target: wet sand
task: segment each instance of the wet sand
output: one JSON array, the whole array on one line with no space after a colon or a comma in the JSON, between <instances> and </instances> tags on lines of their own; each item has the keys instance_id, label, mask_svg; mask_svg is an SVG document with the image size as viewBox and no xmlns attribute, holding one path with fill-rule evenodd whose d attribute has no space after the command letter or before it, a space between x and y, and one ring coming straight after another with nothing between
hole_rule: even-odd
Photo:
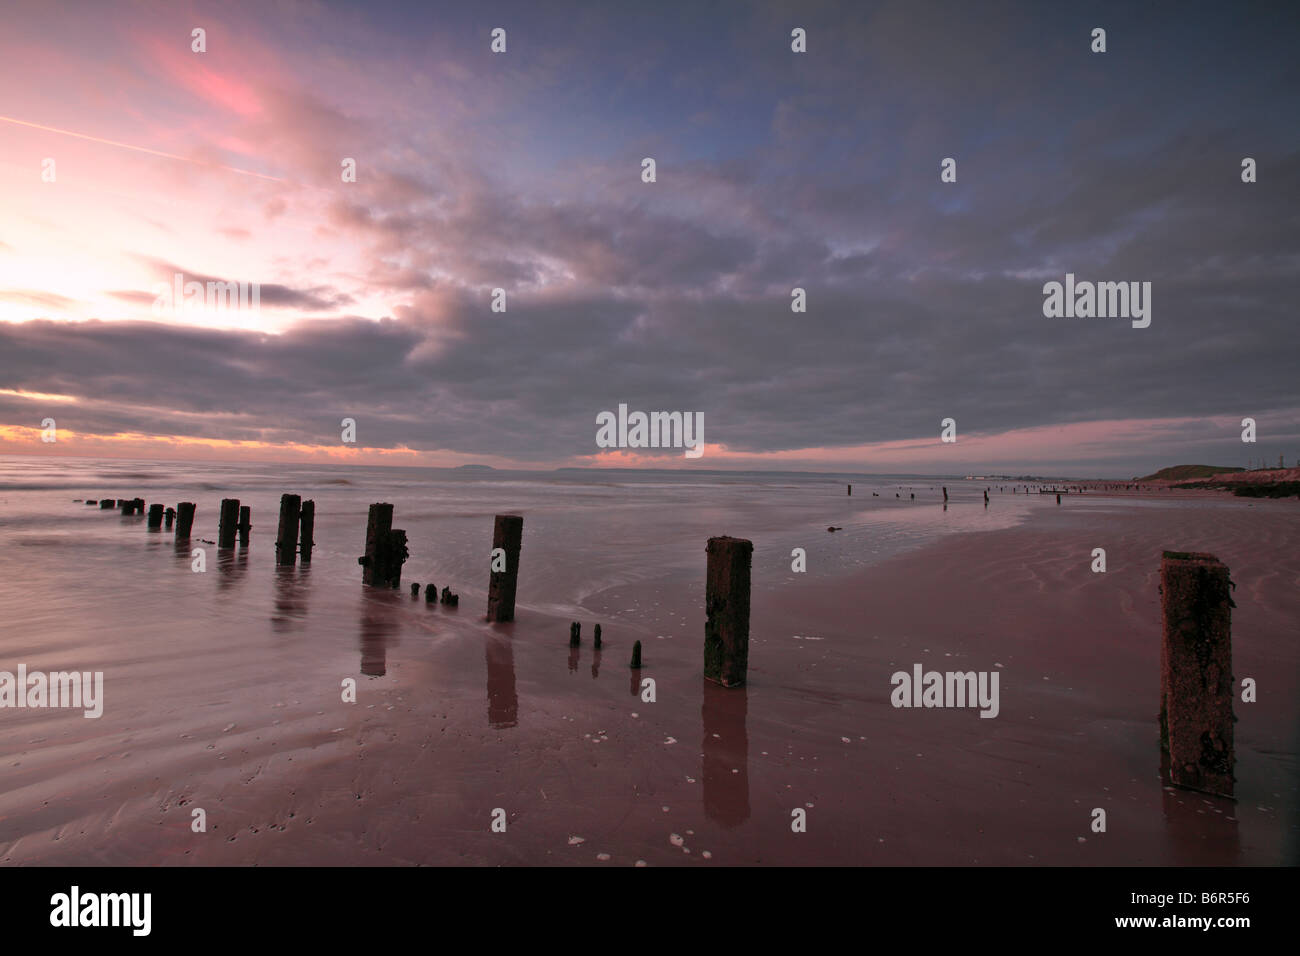
<instances>
[{"instance_id":1,"label":"wet sand","mask_svg":"<svg viewBox=\"0 0 1300 956\"><path fill-rule=\"evenodd\" d=\"M724 691L701 679L703 540L697 571L676 570L586 596L581 648L566 646L570 617L523 606L514 625L483 624L481 594L463 591L459 609L430 608L402 592L367 591L346 643L302 624L315 586L311 571L271 572L274 609L268 653L265 617L206 641L200 620L165 652L168 622L142 622L152 652L131 663L150 680L115 689L112 738L78 714L48 715L26 735L9 725L0 811L0 860L7 864L431 865L1068 864L1216 865L1297 863L1297 623L1300 619L1300 520L1294 502L1069 502L1011 528L958 534L844 576L759 572L764 542L757 535L749 687ZM1259 681L1259 703L1237 705L1237 802L1164 788L1158 772L1159 557L1163 548L1213 551L1230 567L1235 583L1234 670ZM935 670L999 670L1001 714L981 720L976 710L891 708L890 675L916 663ZM869 547L870 526L836 533L836 547ZM626 666L634 639L642 639L646 666L638 675ZM1107 573L1090 572L1092 548L1107 548ZM634 627L617 624L618 611L649 607ZM358 703L340 702L345 677L358 678ZM1108 833L1088 829L1096 806L1108 811ZM655 679L656 702L640 699L638 678ZM195 806L207 813L208 833L190 831ZM794 809L807 812L807 833L791 832ZM604 624L604 650L592 651L591 626ZM489 829L495 808L505 810L506 833ZM238 554L217 570L238 581Z\"/></svg>"}]
</instances>

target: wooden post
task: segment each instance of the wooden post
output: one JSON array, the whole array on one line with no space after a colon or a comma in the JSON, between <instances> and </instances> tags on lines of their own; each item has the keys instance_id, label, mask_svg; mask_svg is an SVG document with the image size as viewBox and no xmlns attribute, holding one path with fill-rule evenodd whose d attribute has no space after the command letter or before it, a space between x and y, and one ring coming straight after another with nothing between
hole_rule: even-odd
<instances>
[{"instance_id":1,"label":"wooden post","mask_svg":"<svg viewBox=\"0 0 1300 956\"><path fill-rule=\"evenodd\" d=\"M251 529L251 506L241 506L239 509L239 518L237 527L240 547L247 548L249 544L249 536Z\"/></svg>"},{"instance_id":2,"label":"wooden post","mask_svg":"<svg viewBox=\"0 0 1300 956\"><path fill-rule=\"evenodd\" d=\"M638 639L634 644L630 666L633 669L639 669L642 667L641 656L641 643Z\"/></svg>"},{"instance_id":3,"label":"wooden post","mask_svg":"<svg viewBox=\"0 0 1300 956\"><path fill-rule=\"evenodd\" d=\"M707 545L706 610L704 657L704 677L726 687L744 685L747 672L750 606L750 577L753 546L750 540L722 536L710 538Z\"/></svg>"},{"instance_id":4,"label":"wooden post","mask_svg":"<svg viewBox=\"0 0 1300 956\"><path fill-rule=\"evenodd\" d=\"M847 488L847 496L851 496L852 494L852 485L848 483Z\"/></svg>"},{"instance_id":5,"label":"wooden post","mask_svg":"<svg viewBox=\"0 0 1300 956\"><path fill-rule=\"evenodd\" d=\"M1161 600L1163 619L1161 675L1161 742L1170 757L1170 781L1179 787L1230 797L1234 794L1234 683L1231 664L1231 607L1229 569L1210 553L1165 552L1161 564Z\"/></svg>"},{"instance_id":6,"label":"wooden post","mask_svg":"<svg viewBox=\"0 0 1300 956\"><path fill-rule=\"evenodd\" d=\"M309 500L302 503L300 515L300 543L301 559L304 564L310 563L312 550L314 546L314 500Z\"/></svg>"},{"instance_id":7,"label":"wooden post","mask_svg":"<svg viewBox=\"0 0 1300 956\"><path fill-rule=\"evenodd\" d=\"M377 566L376 561L381 539L390 531L393 514L393 505L386 503L375 503L370 505L365 543L365 554L357 560L363 567L363 585L384 584L383 580L376 581Z\"/></svg>"},{"instance_id":8,"label":"wooden post","mask_svg":"<svg viewBox=\"0 0 1300 956\"><path fill-rule=\"evenodd\" d=\"M176 510L170 507L165 509L165 528L169 530L172 529L176 514Z\"/></svg>"},{"instance_id":9,"label":"wooden post","mask_svg":"<svg viewBox=\"0 0 1300 956\"><path fill-rule=\"evenodd\" d=\"M580 628L581 626L579 622L571 622L570 631L570 647L577 647L580 643Z\"/></svg>"},{"instance_id":10,"label":"wooden post","mask_svg":"<svg viewBox=\"0 0 1300 956\"><path fill-rule=\"evenodd\" d=\"M233 549L235 544L240 504L238 499L222 499L219 520L218 549Z\"/></svg>"},{"instance_id":11,"label":"wooden post","mask_svg":"<svg viewBox=\"0 0 1300 956\"><path fill-rule=\"evenodd\" d=\"M426 603L436 603L438 598L438 591L435 582L430 582L425 585L425 597Z\"/></svg>"},{"instance_id":12,"label":"wooden post","mask_svg":"<svg viewBox=\"0 0 1300 956\"><path fill-rule=\"evenodd\" d=\"M380 551L388 586L395 589L400 586L401 580L402 566L409 556L406 532L402 529L390 529L382 539Z\"/></svg>"},{"instance_id":13,"label":"wooden post","mask_svg":"<svg viewBox=\"0 0 1300 956\"><path fill-rule=\"evenodd\" d=\"M176 539L188 539L190 536L196 508L195 502L180 502L177 507L177 521L175 535Z\"/></svg>"},{"instance_id":14,"label":"wooden post","mask_svg":"<svg viewBox=\"0 0 1300 956\"><path fill-rule=\"evenodd\" d=\"M595 649L600 649L602 646L602 629L600 624L595 624L593 631L593 645Z\"/></svg>"},{"instance_id":15,"label":"wooden post","mask_svg":"<svg viewBox=\"0 0 1300 956\"><path fill-rule=\"evenodd\" d=\"M154 503L149 506L148 512L147 527L150 529L160 529L163 523L164 511L165 506L160 503Z\"/></svg>"},{"instance_id":16,"label":"wooden post","mask_svg":"<svg viewBox=\"0 0 1300 956\"><path fill-rule=\"evenodd\" d=\"M301 499L298 494L282 494L280 508L278 531L276 543L277 565L284 566L292 566L296 564Z\"/></svg>"},{"instance_id":17,"label":"wooden post","mask_svg":"<svg viewBox=\"0 0 1300 956\"><path fill-rule=\"evenodd\" d=\"M115 499L101 499L99 503L100 510L109 510L115 507Z\"/></svg>"},{"instance_id":18,"label":"wooden post","mask_svg":"<svg viewBox=\"0 0 1300 956\"><path fill-rule=\"evenodd\" d=\"M399 588L401 581L402 565L409 556L406 532L401 529L389 529L381 534L376 546L374 561L375 567L372 577L372 585L380 587Z\"/></svg>"},{"instance_id":19,"label":"wooden post","mask_svg":"<svg viewBox=\"0 0 1300 956\"><path fill-rule=\"evenodd\" d=\"M503 549L505 553L505 571L493 570L490 574L487 615L487 621L505 622L514 620L518 567L521 549L523 518L518 515L495 515L493 549Z\"/></svg>"},{"instance_id":20,"label":"wooden post","mask_svg":"<svg viewBox=\"0 0 1300 956\"><path fill-rule=\"evenodd\" d=\"M134 498L132 504L131 514L140 515L144 515L146 510L146 501L142 498Z\"/></svg>"}]
</instances>

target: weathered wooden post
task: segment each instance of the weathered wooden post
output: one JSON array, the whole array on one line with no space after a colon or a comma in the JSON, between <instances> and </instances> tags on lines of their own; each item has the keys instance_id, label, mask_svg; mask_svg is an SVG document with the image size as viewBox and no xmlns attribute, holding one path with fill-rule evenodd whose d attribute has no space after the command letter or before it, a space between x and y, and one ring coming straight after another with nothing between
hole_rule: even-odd
<instances>
[{"instance_id":1,"label":"weathered wooden post","mask_svg":"<svg viewBox=\"0 0 1300 956\"><path fill-rule=\"evenodd\" d=\"M851 496L852 494L852 485L848 483L847 488L847 496Z\"/></svg>"},{"instance_id":2,"label":"weathered wooden post","mask_svg":"<svg viewBox=\"0 0 1300 956\"><path fill-rule=\"evenodd\" d=\"M387 503L375 503L370 506L366 539L366 553L357 560L363 567L363 584L399 588L402 565L409 556L406 532L401 529L391 529L393 506Z\"/></svg>"},{"instance_id":3,"label":"weathered wooden post","mask_svg":"<svg viewBox=\"0 0 1300 956\"><path fill-rule=\"evenodd\" d=\"M458 606L459 597L457 593L452 592L449 587L444 586L441 593L441 604L448 606Z\"/></svg>"},{"instance_id":4,"label":"weathered wooden post","mask_svg":"<svg viewBox=\"0 0 1300 956\"><path fill-rule=\"evenodd\" d=\"M239 513L239 518L237 527L240 547L247 548L249 544L249 537L251 530L251 506L240 506Z\"/></svg>"},{"instance_id":5,"label":"weathered wooden post","mask_svg":"<svg viewBox=\"0 0 1300 956\"><path fill-rule=\"evenodd\" d=\"M177 507L177 521L175 535L176 539L187 539L191 536L191 532L196 506L194 502L180 502Z\"/></svg>"},{"instance_id":6,"label":"weathered wooden post","mask_svg":"<svg viewBox=\"0 0 1300 956\"><path fill-rule=\"evenodd\" d=\"M277 565L284 566L292 566L296 564L301 498L298 494L282 494L276 543Z\"/></svg>"},{"instance_id":7,"label":"weathered wooden post","mask_svg":"<svg viewBox=\"0 0 1300 956\"><path fill-rule=\"evenodd\" d=\"M593 645L595 649L600 649L602 646L602 629L600 624L595 624L593 631Z\"/></svg>"},{"instance_id":8,"label":"weathered wooden post","mask_svg":"<svg viewBox=\"0 0 1300 956\"><path fill-rule=\"evenodd\" d=\"M100 510L109 510L115 507L115 499L101 499L99 503Z\"/></svg>"},{"instance_id":9,"label":"weathered wooden post","mask_svg":"<svg viewBox=\"0 0 1300 956\"><path fill-rule=\"evenodd\" d=\"M314 546L314 500L309 500L302 503L300 514L300 545L301 559L304 564L310 563L312 550Z\"/></svg>"},{"instance_id":10,"label":"weathered wooden post","mask_svg":"<svg viewBox=\"0 0 1300 956\"><path fill-rule=\"evenodd\" d=\"M943 493L943 499L946 504L949 498L945 485L942 489Z\"/></svg>"},{"instance_id":11,"label":"weathered wooden post","mask_svg":"<svg viewBox=\"0 0 1300 956\"><path fill-rule=\"evenodd\" d=\"M496 515L494 524L493 551L501 548L504 552L504 570L496 571L495 561L490 576L487 612L487 620L501 622L513 621L514 616L519 558L521 550L523 518L518 515Z\"/></svg>"},{"instance_id":12,"label":"weathered wooden post","mask_svg":"<svg viewBox=\"0 0 1300 956\"><path fill-rule=\"evenodd\" d=\"M430 582L425 585L425 597L426 603L436 603L438 598L438 590L434 582Z\"/></svg>"},{"instance_id":13,"label":"weathered wooden post","mask_svg":"<svg viewBox=\"0 0 1300 956\"><path fill-rule=\"evenodd\" d=\"M155 503L150 505L148 510L147 527L150 529L160 529L163 523L164 509L164 505L160 503Z\"/></svg>"},{"instance_id":14,"label":"weathered wooden post","mask_svg":"<svg viewBox=\"0 0 1300 956\"><path fill-rule=\"evenodd\" d=\"M365 542L365 554L357 560L363 567L363 585L383 584L387 582L376 577L378 569L377 560L381 540L390 531L393 514L393 505L386 503L374 503L370 504Z\"/></svg>"},{"instance_id":15,"label":"weathered wooden post","mask_svg":"<svg viewBox=\"0 0 1300 956\"><path fill-rule=\"evenodd\" d=\"M631 669L639 670L642 666L641 655L641 643L638 639L634 644L630 666Z\"/></svg>"},{"instance_id":16,"label":"weathered wooden post","mask_svg":"<svg viewBox=\"0 0 1300 956\"><path fill-rule=\"evenodd\" d=\"M132 509L130 513L144 516L146 509L146 501L142 498L135 498L132 502Z\"/></svg>"},{"instance_id":17,"label":"weathered wooden post","mask_svg":"<svg viewBox=\"0 0 1300 956\"><path fill-rule=\"evenodd\" d=\"M86 506L94 506L98 504L98 499L88 499L84 502Z\"/></svg>"},{"instance_id":18,"label":"weathered wooden post","mask_svg":"<svg viewBox=\"0 0 1300 956\"><path fill-rule=\"evenodd\" d=\"M411 597L414 599L418 599L420 588L420 584L417 582L411 583L410 588Z\"/></svg>"},{"instance_id":19,"label":"weathered wooden post","mask_svg":"<svg viewBox=\"0 0 1300 956\"><path fill-rule=\"evenodd\" d=\"M1210 553L1165 552L1161 564L1161 600L1163 619L1161 667L1161 744L1170 756L1170 781L1179 787L1230 797L1234 795L1234 683L1231 664L1231 586L1228 568Z\"/></svg>"},{"instance_id":20,"label":"weathered wooden post","mask_svg":"<svg viewBox=\"0 0 1300 956\"><path fill-rule=\"evenodd\" d=\"M389 587L396 589L400 586L401 580L402 566L409 556L406 532L402 529L390 529L381 539L378 553L384 579Z\"/></svg>"},{"instance_id":21,"label":"weathered wooden post","mask_svg":"<svg viewBox=\"0 0 1300 956\"><path fill-rule=\"evenodd\" d=\"M172 529L176 513L176 509L170 507L166 507L164 515L165 519L165 528L168 530Z\"/></svg>"},{"instance_id":22,"label":"weathered wooden post","mask_svg":"<svg viewBox=\"0 0 1300 956\"><path fill-rule=\"evenodd\" d=\"M706 610L704 657L704 677L727 687L743 685L746 681L749 633L751 568L753 545L749 540L721 536L710 538L707 545Z\"/></svg>"},{"instance_id":23,"label":"weathered wooden post","mask_svg":"<svg viewBox=\"0 0 1300 956\"><path fill-rule=\"evenodd\" d=\"M135 503L130 499L118 499L117 504L121 515L126 516L130 515Z\"/></svg>"},{"instance_id":24,"label":"weathered wooden post","mask_svg":"<svg viewBox=\"0 0 1300 956\"><path fill-rule=\"evenodd\" d=\"M577 647L580 643L580 628L581 626L579 622L571 622L570 631L570 647Z\"/></svg>"},{"instance_id":25,"label":"weathered wooden post","mask_svg":"<svg viewBox=\"0 0 1300 956\"><path fill-rule=\"evenodd\" d=\"M235 544L240 504L238 499L222 499L219 518L218 549L233 549Z\"/></svg>"}]
</instances>

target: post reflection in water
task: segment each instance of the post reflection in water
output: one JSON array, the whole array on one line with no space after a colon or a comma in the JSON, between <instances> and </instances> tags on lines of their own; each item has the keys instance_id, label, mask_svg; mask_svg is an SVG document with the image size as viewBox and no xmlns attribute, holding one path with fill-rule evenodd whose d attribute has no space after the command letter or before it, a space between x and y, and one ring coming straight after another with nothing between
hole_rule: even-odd
<instances>
[{"instance_id":1,"label":"post reflection in water","mask_svg":"<svg viewBox=\"0 0 1300 956\"><path fill-rule=\"evenodd\" d=\"M748 780L747 687L726 688L705 679L703 683L702 715L703 735L703 795L705 815L711 820L725 827L735 827L748 820L750 813Z\"/></svg>"},{"instance_id":2,"label":"post reflection in water","mask_svg":"<svg viewBox=\"0 0 1300 956\"><path fill-rule=\"evenodd\" d=\"M1162 806L1173 865L1193 866L1238 866L1241 849L1239 827L1235 819L1235 804L1232 800L1173 787L1169 778L1169 755L1161 754ZM1220 809L1223 813L1215 813L1212 808Z\"/></svg>"},{"instance_id":3,"label":"post reflection in water","mask_svg":"<svg viewBox=\"0 0 1300 956\"><path fill-rule=\"evenodd\" d=\"M306 618L307 597L310 587L310 567L276 566L274 570L274 611L271 617L272 630L283 631L291 629ZM240 549L238 560L246 560L246 550Z\"/></svg>"},{"instance_id":4,"label":"post reflection in water","mask_svg":"<svg viewBox=\"0 0 1300 956\"><path fill-rule=\"evenodd\" d=\"M597 679L601 660L601 650L597 649L593 653L593 659L591 669L591 674L593 679Z\"/></svg>"},{"instance_id":5,"label":"post reflection in water","mask_svg":"<svg viewBox=\"0 0 1300 956\"><path fill-rule=\"evenodd\" d=\"M500 729L518 726L518 703L513 656L513 646L510 638L491 633L486 640L485 647L487 670L487 697L488 719L490 727Z\"/></svg>"},{"instance_id":6,"label":"post reflection in water","mask_svg":"<svg viewBox=\"0 0 1300 956\"><path fill-rule=\"evenodd\" d=\"M226 549L214 549L209 546L206 550L206 560L210 561L216 553L218 578L218 589L223 591L228 590L234 585L242 581L247 571L247 554L243 551L236 552Z\"/></svg>"},{"instance_id":7,"label":"post reflection in water","mask_svg":"<svg viewBox=\"0 0 1300 956\"><path fill-rule=\"evenodd\" d=\"M397 595L397 591L367 589L362 599L360 629L361 673L366 676L378 677L386 675L386 654L389 644L395 644L398 618L398 612L393 603Z\"/></svg>"},{"instance_id":8,"label":"post reflection in water","mask_svg":"<svg viewBox=\"0 0 1300 956\"><path fill-rule=\"evenodd\" d=\"M571 647L568 658L568 668L571 673L576 673L579 661L579 647Z\"/></svg>"}]
</instances>

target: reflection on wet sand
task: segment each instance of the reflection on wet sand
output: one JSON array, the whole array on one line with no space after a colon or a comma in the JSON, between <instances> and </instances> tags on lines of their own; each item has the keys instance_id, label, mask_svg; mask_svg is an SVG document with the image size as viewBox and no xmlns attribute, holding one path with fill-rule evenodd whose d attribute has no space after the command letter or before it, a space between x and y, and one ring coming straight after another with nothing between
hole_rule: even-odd
<instances>
[{"instance_id":1,"label":"reflection on wet sand","mask_svg":"<svg viewBox=\"0 0 1300 956\"><path fill-rule=\"evenodd\" d=\"M487 697L489 726L499 729L517 726L518 720L518 705L512 643L509 638L493 634L487 636L485 648L487 668Z\"/></svg>"},{"instance_id":2,"label":"reflection on wet sand","mask_svg":"<svg viewBox=\"0 0 1300 956\"><path fill-rule=\"evenodd\" d=\"M702 721L703 727L703 768L702 773L705 815L711 820L725 827L735 827L748 820L750 813L748 780L747 691L745 687L725 688L703 679Z\"/></svg>"},{"instance_id":3,"label":"reflection on wet sand","mask_svg":"<svg viewBox=\"0 0 1300 956\"><path fill-rule=\"evenodd\" d=\"M247 553L242 551L237 553L230 550L216 550L207 548L207 560L211 560L213 553L217 556L218 589L224 591L228 590L236 584L242 582L247 572Z\"/></svg>"},{"instance_id":4,"label":"reflection on wet sand","mask_svg":"<svg viewBox=\"0 0 1300 956\"><path fill-rule=\"evenodd\" d=\"M1164 754L1161 761L1162 805L1173 865L1194 866L1238 866L1241 849L1239 830L1235 812L1236 803L1232 800L1173 787L1169 779L1168 754Z\"/></svg>"},{"instance_id":5,"label":"reflection on wet sand","mask_svg":"<svg viewBox=\"0 0 1300 956\"><path fill-rule=\"evenodd\" d=\"M378 591L368 591L363 597L360 626L361 673L366 676L384 676L386 672L386 652L390 643L395 645L399 612L393 603L398 592Z\"/></svg>"},{"instance_id":6,"label":"reflection on wet sand","mask_svg":"<svg viewBox=\"0 0 1300 956\"><path fill-rule=\"evenodd\" d=\"M277 566L274 570L275 581L274 611L271 617L272 628L277 631L291 630L295 623L306 619L306 600L310 587L310 567ZM240 555L242 559L245 552L241 550Z\"/></svg>"}]
</instances>

